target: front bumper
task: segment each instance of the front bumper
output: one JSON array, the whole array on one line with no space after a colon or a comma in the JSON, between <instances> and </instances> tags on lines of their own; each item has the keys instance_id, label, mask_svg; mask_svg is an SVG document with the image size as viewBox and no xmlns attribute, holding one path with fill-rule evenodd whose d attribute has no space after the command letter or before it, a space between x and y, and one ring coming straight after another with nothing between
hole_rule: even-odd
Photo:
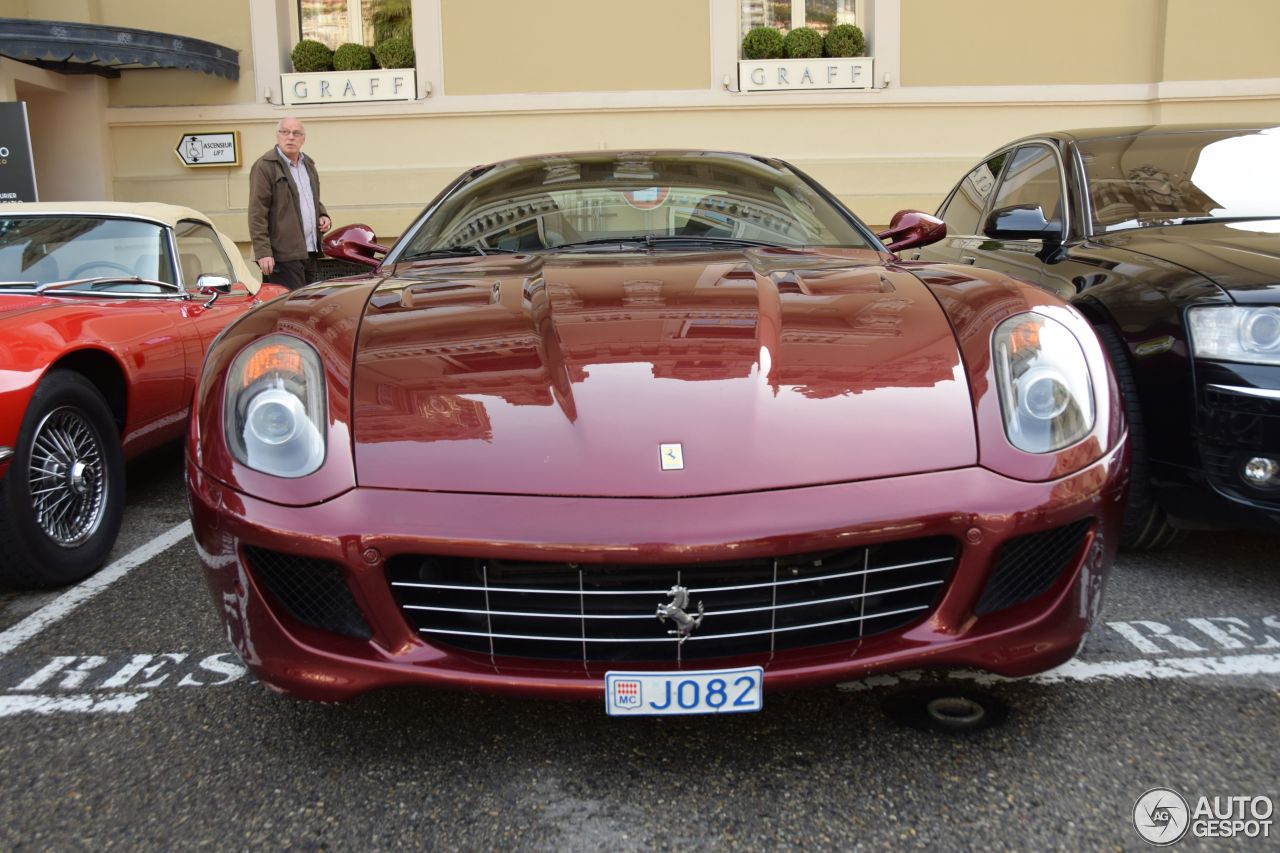
<instances>
[{"instance_id":1,"label":"front bumper","mask_svg":"<svg viewBox=\"0 0 1280 853\"><path fill-rule=\"evenodd\" d=\"M385 562L396 555L428 553L528 560L628 563L687 563L803 552L927 536L952 536L960 546L953 573L932 610L902 629L837 644L684 663L690 669L761 665L767 690L835 683L880 672L927 667L975 667L1008 676L1028 675L1056 666L1074 656L1099 610L1105 576L1113 560L1127 482L1128 444L1121 444L1100 461L1069 477L1044 483L1023 483L977 468L773 492L662 500L529 497L355 489L317 506L285 508L233 491L186 461L196 545L214 601L233 647L261 681L276 689L308 699L338 700L378 687L416 685L552 698L601 699L606 669L676 668L501 657L463 650L417 635L399 608L386 578ZM260 585L244 558L245 548L263 548L338 564L371 637L342 636L298 623ZM1096 519L1091 531L1049 587L1026 602L979 617L975 611L1002 546L1011 539L1068 525L1086 518Z\"/></svg>"},{"instance_id":2,"label":"front bumper","mask_svg":"<svg viewBox=\"0 0 1280 853\"><path fill-rule=\"evenodd\" d=\"M1244 464L1252 457L1280 458L1280 366L1196 361L1197 412L1195 426L1195 467L1153 461L1151 474L1155 497L1179 527L1203 526L1237 528L1280 529L1280 486L1256 487L1240 476Z\"/></svg>"}]
</instances>

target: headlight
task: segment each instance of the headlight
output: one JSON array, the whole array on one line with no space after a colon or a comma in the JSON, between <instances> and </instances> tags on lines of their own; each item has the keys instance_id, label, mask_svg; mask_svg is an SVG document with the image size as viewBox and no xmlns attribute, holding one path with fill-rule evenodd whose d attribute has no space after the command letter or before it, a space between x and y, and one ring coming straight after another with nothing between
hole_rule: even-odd
<instances>
[{"instance_id":1,"label":"headlight","mask_svg":"<svg viewBox=\"0 0 1280 853\"><path fill-rule=\"evenodd\" d=\"M1255 307L1218 305L1193 307L1188 310L1188 329L1194 355L1198 357L1231 361L1280 365L1280 307L1273 306Z\"/></svg>"},{"instance_id":2,"label":"headlight","mask_svg":"<svg viewBox=\"0 0 1280 853\"><path fill-rule=\"evenodd\" d=\"M1082 349L1075 336L1061 323L1036 313L1023 313L1007 319L996 329L993 341L994 362L1006 435L1014 446L1027 452L1044 453L1062 449L1082 439L1092 430L1094 422L1094 401L1089 368Z\"/></svg>"},{"instance_id":3,"label":"headlight","mask_svg":"<svg viewBox=\"0 0 1280 853\"><path fill-rule=\"evenodd\" d=\"M272 335L253 343L235 358L228 373L224 404L224 430L227 443L234 457L249 467L274 476L296 478L312 473L323 463L325 455L325 385L318 355L310 346L295 338L283 335Z\"/></svg>"}]
</instances>

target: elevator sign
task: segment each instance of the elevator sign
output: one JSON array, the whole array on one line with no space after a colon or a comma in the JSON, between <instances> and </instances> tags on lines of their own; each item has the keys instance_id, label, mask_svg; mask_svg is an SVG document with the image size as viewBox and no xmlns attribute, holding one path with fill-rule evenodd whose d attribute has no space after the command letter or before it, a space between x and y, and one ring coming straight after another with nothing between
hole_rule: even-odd
<instances>
[{"instance_id":1,"label":"elevator sign","mask_svg":"<svg viewBox=\"0 0 1280 853\"><path fill-rule=\"evenodd\" d=\"M240 151L238 130L237 131L217 132L183 134L175 151L185 167L226 166L236 166L240 164Z\"/></svg>"}]
</instances>

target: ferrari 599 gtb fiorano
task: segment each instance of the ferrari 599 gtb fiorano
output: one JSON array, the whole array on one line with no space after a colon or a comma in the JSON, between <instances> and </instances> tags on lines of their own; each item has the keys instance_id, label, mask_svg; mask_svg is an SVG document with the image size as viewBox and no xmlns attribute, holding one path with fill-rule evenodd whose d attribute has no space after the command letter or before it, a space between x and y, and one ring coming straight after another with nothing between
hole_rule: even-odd
<instances>
[{"instance_id":1,"label":"ferrari 599 gtb fiorano","mask_svg":"<svg viewBox=\"0 0 1280 853\"><path fill-rule=\"evenodd\" d=\"M471 169L445 190L389 251L360 226L329 235L330 253L370 263L370 273L300 289L239 321L213 346L200 380L186 460L198 553L230 641L264 684L304 698L336 700L384 685L417 685L603 701L614 715L757 710L767 690L837 682L897 668L965 666L1018 676L1056 666L1074 655L1095 616L1114 549L1127 475L1124 417L1104 352L1085 319L1055 296L996 273L956 266L904 263L820 186L782 161L739 154L673 151L567 154L519 159ZM930 238L938 223L917 216L887 235L892 247Z\"/></svg>"}]
</instances>

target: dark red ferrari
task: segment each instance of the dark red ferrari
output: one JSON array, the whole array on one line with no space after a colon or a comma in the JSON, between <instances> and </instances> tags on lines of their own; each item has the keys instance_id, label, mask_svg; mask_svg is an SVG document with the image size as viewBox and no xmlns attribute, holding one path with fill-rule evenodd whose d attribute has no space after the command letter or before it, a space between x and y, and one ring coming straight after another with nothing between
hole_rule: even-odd
<instances>
[{"instance_id":1,"label":"dark red ferrari","mask_svg":"<svg viewBox=\"0 0 1280 853\"><path fill-rule=\"evenodd\" d=\"M1053 295L990 271L897 261L885 244L812 180L780 160L720 152L678 151L571 154L516 159L469 170L443 192L388 252L356 226L330 236L330 253L368 261L371 274L316 284L269 304L232 326L212 347L198 386L186 463L198 552L231 643L265 685L303 698L335 700L387 685L418 685L602 701L613 715L755 711L767 690L830 683L901 668L964 666L1017 677L1072 658L1099 609L1128 477L1125 423L1105 356L1087 321ZM936 237L937 222L917 215L883 234L895 249Z\"/></svg>"}]
</instances>

